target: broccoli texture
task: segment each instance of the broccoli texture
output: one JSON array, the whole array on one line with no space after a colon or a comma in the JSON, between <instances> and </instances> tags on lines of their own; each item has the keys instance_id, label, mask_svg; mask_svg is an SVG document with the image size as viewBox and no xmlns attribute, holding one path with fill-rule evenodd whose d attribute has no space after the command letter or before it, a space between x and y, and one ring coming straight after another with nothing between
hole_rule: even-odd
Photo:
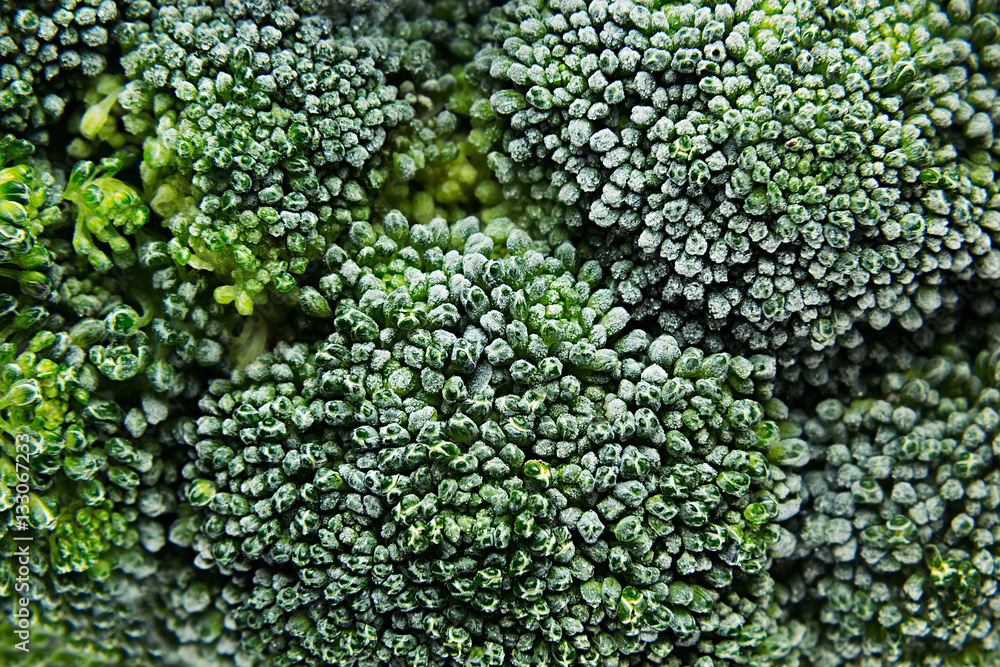
<instances>
[{"instance_id":1,"label":"broccoli texture","mask_svg":"<svg viewBox=\"0 0 1000 667\"><path fill-rule=\"evenodd\" d=\"M172 411L199 395L198 375L206 365L217 369L228 365L222 345L231 341L224 311L205 291L204 276L185 282L185 268L164 266L165 242L146 241L136 250L135 234L149 216L135 189L112 175L123 166L118 158L104 158L101 168L83 160L58 179L50 163L32 157L32 146L7 136L0 139L5 154L1 177L5 267L0 275L5 287L0 297L0 503L3 564L0 568L0 589L5 610L13 611L15 587L24 583L32 593L31 617L40 624L40 637L72 633L80 636L53 653L104 664L169 655L169 647L198 637L191 630L179 639L169 635L152 649L143 638L155 624L172 617L136 607L138 600L166 595L150 578L156 573L194 567L183 555L155 563L152 554L164 548L169 517L177 510L178 464L186 458L181 450L162 447L172 441L157 432L170 426ZM11 537L26 530L34 531L28 579L17 569L19 544ZM109 246L111 258L97 246Z\"/></svg>"},{"instance_id":2,"label":"broccoli texture","mask_svg":"<svg viewBox=\"0 0 1000 667\"><path fill-rule=\"evenodd\" d=\"M112 34L120 19L120 3L110 0L58 1L26 2L22 0L4 0L0 7L0 131L20 132L41 143L49 143L48 125L60 119L78 92L74 79L81 77L96 77L106 69L112 50Z\"/></svg>"},{"instance_id":3,"label":"broccoli texture","mask_svg":"<svg viewBox=\"0 0 1000 667\"><path fill-rule=\"evenodd\" d=\"M618 246L608 254L623 300L694 342L706 337L712 349L775 349L790 364L804 351L862 344L858 322L880 331L893 320L909 332L959 299L954 286L973 277L992 280L1000 276L1000 260L992 246L999 216L994 178L998 26L991 2L972 14L966 4L795 3L678 4L552 0L508 3L494 33L495 48L478 56L491 81L489 111L504 128L490 162L510 196L533 198L550 221L615 230Z\"/></svg>"},{"instance_id":4,"label":"broccoli texture","mask_svg":"<svg viewBox=\"0 0 1000 667\"><path fill-rule=\"evenodd\" d=\"M340 303L333 315L320 291L309 292L308 310L333 322L337 332L318 344L282 346L208 389L188 498L206 510L198 556L225 571L253 571L254 584L245 612L273 619L257 642L317 664L350 664L396 654L410 664L526 665L544 654L559 664L614 664L642 651L665 658L680 644L717 633L732 642L738 622L712 608L730 589L743 590L766 563L766 548L780 539L774 520L799 484L783 465L804 465L809 455L799 441L780 441L777 423L764 420L766 410L784 416L784 405L770 397L773 362L681 349L669 335L656 338L629 326L629 317L600 285L601 271L594 261L581 265L568 243L546 258L522 232L509 235L504 252L468 218L449 227L440 219L410 228L401 213L390 211L379 234L366 223L355 223L348 246L330 245L321 289Z\"/></svg>"},{"instance_id":5,"label":"broccoli texture","mask_svg":"<svg viewBox=\"0 0 1000 667\"><path fill-rule=\"evenodd\" d=\"M996 462L1000 432L1000 202L994 175L1000 167L1000 4L995 0L795 0L69 0L0 0L0 610L0 662L16 666L263 667L969 667L1000 663L1000 484Z\"/></svg>"},{"instance_id":6,"label":"broccoli texture","mask_svg":"<svg viewBox=\"0 0 1000 667\"><path fill-rule=\"evenodd\" d=\"M46 224L51 224L60 218L59 210L49 201L47 185L43 179L48 175L44 168L40 170L32 166L26 159L33 151L33 145L5 134L0 139L0 230L3 240L0 244L0 275L16 281L21 291L33 298L45 300L49 297L52 287L46 272L52 265L51 253L37 241Z\"/></svg>"},{"instance_id":7,"label":"broccoli texture","mask_svg":"<svg viewBox=\"0 0 1000 667\"><path fill-rule=\"evenodd\" d=\"M256 297L266 288L291 291L311 260L354 221L367 221L371 214L370 195L390 179L389 165L402 162L396 172L408 179L405 153L394 158L383 150L388 134L414 121L423 102L414 91L445 92L457 83L441 56L472 51L476 32L456 7L442 19L394 13L362 34L323 15L304 16L292 5L269 6L234 3L223 12L165 4L148 10L125 25L123 66L129 82L117 98L126 113L121 121L132 134L152 134L144 146L144 177L153 195L152 206L163 216L174 237L177 261L230 276L231 284L216 289L219 303L234 302L241 313L250 314ZM415 14L424 5L415 4L408 13Z\"/></svg>"},{"instance_id":8,"label":"broccoli texture","mask_svg":"<svg viewBox=\"0 0 1000 667\"><path fill-rule=\"evenodd\" d=\"M782 426L790 435L807 438L824 466L804 475L805 512L799 523L797 557L804 559L801 575L820 622L830 625L830 649L845 658L891 663L901 659L911 661L931 649L946 653L966 647L995 652L997 639L992 631L996 611L990 600L996 588L996 512L1000 496L993 443L999 426L1000 392L997 387L998 331L994 326L982 351L974 354L949 345L937 356L920 359L908 373L871 377L871 397L847 403L833 398L820 403L808 420L795 420ZM880 637L878 642L862 641L865 635Z\"/></svg>"}]
</instances>

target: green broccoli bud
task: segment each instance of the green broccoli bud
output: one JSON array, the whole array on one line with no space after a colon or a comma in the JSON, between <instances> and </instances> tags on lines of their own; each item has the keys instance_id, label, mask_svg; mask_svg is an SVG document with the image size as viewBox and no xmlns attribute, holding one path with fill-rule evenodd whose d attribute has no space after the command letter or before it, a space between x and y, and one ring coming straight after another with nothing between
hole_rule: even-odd
<instances>
[{"instance_id":1,"label":"green broccoli bud","mask_svg":"<svg viewBox=\"0 0 1000 667\"><path fill-rule=\"evenodd\" d=\"M817 352L860 346L865 328L880 330L894 322L910 333L959 297L965 280L996 280L1000 263L988 240L995 233L995 205L995 49L986 45L999 20L993 4L945 12L938 4L903 8L886 5L827 11L810 5L790 14L768 3L703 7L696 3L532 1L510 1L495 13L493 39L478 59L486 101L474 108L473 120L492 131L488 162L508 199L544 218L561 221L596 247L601 264L615 267L616 290L633 312L690 343L730 352L767 350L780 356L790 383L833 384L837 375ZM874 25L899 26L883 34Z\"/></svg>"},{"instance_id":2,"label":"green broccoli bud","mask_svg":"<svg viewBox=\"0 0 1000 667\"><path fill-rule=\"evenodd\" d=\"M135 262L135 252L125 235L132 235L148 221L149 212L134 188L113 176L121 166L114 162L105 162L99 167L88 161L77 163L70 174L63 197L75 205L76 219L73 237L74 250L80 255L85 256L96 270L106 272L112 268L112 259L96 245L95 240L106 244L110 247L115 266L129 266Z\"/></svg>"}]
</instances>

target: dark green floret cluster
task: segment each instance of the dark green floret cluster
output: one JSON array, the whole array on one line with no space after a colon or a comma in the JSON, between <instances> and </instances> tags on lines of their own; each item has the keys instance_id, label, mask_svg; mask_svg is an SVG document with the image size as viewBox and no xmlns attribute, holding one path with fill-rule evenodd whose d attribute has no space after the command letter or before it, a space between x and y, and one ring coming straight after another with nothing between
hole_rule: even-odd
<instances>
[{"instance_id":1,"label":"dark green floret cluster","mask_svg":"<svg viewBox=\"0 0 1000 667\"><path fill-rule=\"evenodd\" d=\"M1000 444L1000 197L994 179L1000 167L1000 5L996 1L736 0L0 0L0 610L0 663L16 666L259 667L980 667L1000 662Z\"/></svg>"},{"instance_id":2,"label":"dark green floret cluster","mask_svg":"<svg viewBox=\"0 0 1000 667\"><path fill-rule=\"evenodd\" d=\"M112 34L119 22L122 9L126 3L109 0L44 0L40 2L23 2L19 0L4 0L0 5L0 132L11 131L21 133L43 144L49 142L49 125L60 120L79 93L79 79L96 77L106 70L114 51Z\"/></svg>"},{"instance_id":3,"label":"dark green floret cluster","mask_svg":"<svg viewBox=\"0 0 1000 667\"><path fill-rule=\"evenodd\" d=\"M773 521L793 501L801 483L788 467L809 460L802 443L781 440L777 424L763 418L787 414L783 404L770 397L773 360L710 355L628 326L629 317L600 286L601 270L593 260L582 265L568 243L546 258L523 233L511 233L503 249L479 231L476 219L462 219L450 230L442 219L410 228L399 211L387 214L381 237L365 222L353 226L348 246L331 245L325 254L329 272L305 302L315 316L333 320L336 332L318 345L282 345L224 381L213 382L205 399L188 498L206 511L198 555L223 570L252 571L255 585L244 613L271 619L255 641L300 655L306 664L358 664L392 654L413 665L457 663L529 665L542 654L563 665L613 665L647 651L664 660L681 647L712 636L735 645L741 620L718 601L748 588L781 534Z\"/></svg>"},{"instance_id":4,"label":"dark green floret cluster","mask_svg":"<svg viewBox=\"0 0 1000 667\"><path fill-rule=\"evenodd\" d=\"M865 378L872 384L871 397L847 403L833 398L820 403L812 416L783 424L783 432L807 439L821 467L804 475L804 512L799 524L796 557L802 559L801 577L820 622L830 627L830 650L847 659L863 659L867 665L918 659L924 652L952 652L964 646L997 651L996 568L1000 487L994 441L1000 428L1000 391L998 387L998 331L994 326L979 353L947 345L938 356L920 359L909 372ZM858 641L864 636L877 636L879 641Z\"/></svg>"}]
</instances>

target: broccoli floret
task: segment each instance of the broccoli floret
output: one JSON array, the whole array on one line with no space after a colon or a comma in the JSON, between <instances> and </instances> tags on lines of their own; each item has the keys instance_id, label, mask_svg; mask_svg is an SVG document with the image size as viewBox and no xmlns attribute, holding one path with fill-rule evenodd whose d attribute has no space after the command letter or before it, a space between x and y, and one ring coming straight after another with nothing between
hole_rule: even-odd
<instances>
[{"instance_id":1,"label":"broccoli floret","mask_svg":"<svg viewBox=\"0 0 1000 667\"><path fill-rule=\"evenodd\" d=\"M966 649L972 653L997 650L996 621L995 523L1000 487L993 442L1000 424L1000 391L997 386L998 334L995 324L981 352L974 353L948 345L936 356L919 358L909 372L867 377L871 396L848 403L833 398L821 402L807 420L801 411L797 419L782 426L788 434L807 442L815 460L824 464L803 474L807 497L793 530L798 540L793 562L808 588L803 608L826 626L824 649L844 660L864 660L881 664L908 664L925 655L948 655Z\"/></svg>"},{"instance_id":2,"label":"broccoli floret","mask_svg":"<svg viewBox=\"0 0 1000 667\"><path fill-rule=\"evenodd\" d=\"M801 362L801 354L834 346L858 347L862 322L878 331L894 320L910 332L958 297L954 285L968 280L1000 278L1000 259L991 245L1000 216L994 180L998 17L991 2L972 12L969 4L795 4L748 2L712 5L568 0L531 1L510 1L497 16L493 48L477 57L489 80L490 109L503 131L490 160L508 198L535 201L549 221L586 226L605 247L609 231L618 237L602 258L606 266L617 260L618 289L624 300L667 330L718 349L780 350L784 362ZM806 378L820 384L823 373L805 373Z\"/></svg>"},{"instance_id":3,"label":"broccoli floret","mask_svg":"<svg viewBox=\"0 0 1000 667\"><path fill-rule=\"evenodd\" d=\"M0 247L0 276L16 281L21 292L27 296L42 301L48 300L51 294L52 285L46 273L52 266L51 252L38 240L46 227L61 222L62 216L51 192L51 175L43 164L32 164L29 157L34 151L33 145L4 134L0 139Z\"/></svg>"},{"instance_id":4,"label":"broccoli floret","mask_svg":"<svg viewBox=\"0 0 1000 667\"><path fill-rule=\"evenodd\" d=\"M205 276L173 265L165 242L136 242L135 235L148 215L134 189L112 176L123 165L119 157L103 159L101 171L88 161L77 164L67 180L49 163L29 159L30 147L7 137L0 139L4 160L0 175L4 235L8 239L0 281L0 529L4 562L18 563L16 536L31 532L30 562L25 572L6 568L0 571L0 601L9 615L27 598L32 621L39 621L38 650L43 650L45 634L68 628L79 637L64 648L79 661L103 660L108 664L166 654L170 646L209 641L215 620L198 621L194 609L155 613L135 601L166 594L149 577L173 561L154 562L150 555L165 546L168 520L177 508L178 464L186 458L185 449L170 435L201 390L200 376L208 366L216 372L229 368L234 326L227 309L214 302ZM154 648L141 638L154 624L170 620L176 624ZM93 240L110 245L114 263L94 245ZM202 636L185 627L208 625ZM160 664L196 664L186 658Z\"/></svg>"},{"instance_id":5,"label":"broccoli floret","mask_svg":"<svg viewBox=\"0 0 1000 667\"><path fill-rule=\"evenodd\" d=\"M0 625L0 656L6 665L13 667L33 667L39 664L41 654L45 656L43 665L78 665L82 667L103 667L121 660L121 653L113 648L108 649L83 640L71 637L71 626L61 621L55 620L44 614L37 614L25 620L32 623L31 644L23 644L11 625L7 623ZM30 651L20 650L30 646Z\"/></svg>"},{"instance_id":6,"label":"broccoli floret","mask_svg":"<svg viewBox=\"0 0 1000 667\"><path fill-rule=\"evenodd\" d=\"M561 664L610 664L643 650L663 658L703 637L735 640L739 622L725 615L730 596L763 596L768 548L781 538L774 520L794 504L795 467L808 461L808 451L779 439L778 426L765 413L786 413L770 392L774 360L711 355L630 328L628 315L600 285L601 271L593 261L582 265L569 243L545 256L522 231L512 233L503 247L481 232L475 219L410 226L399 211L391 211L380 235L365 222L353 225L348 246L330 245L325 253L329 271L302 305L337 332L315 345L281 345L223 381L213 382L201 404L197 463L187 469L189 501L206 515L195 545L201 561L225 572L253 571L254 587L240 617L257 643L313 664L355 663L391 651L413 664L529 664L532 655L547 654Z\"/></svg>"},{"instance_id":7,"label":"broccoli floret","mask_svg":"<svg viewBox=\"0 0 1000 667\"><path fill-rule=\"evenodd\" d=\"M141 608L154 640L153 654L157 656L156 664L201 667L246 666L260 663L240 646L235 617L235 610L241 594L236 585L194 566L187 548L168 547L155 555L156 572L143 580L144 591L148 596ZM180 541L177 526L185 521L181 518L170 530L171 541Z\"/></svg>"},{"instance_id":8,"label":"broccoli floret","mask_svg":"<svg viewBox=\"0 0 1000 667\"><path fill-rule=\"evenodd\" d=\"M116 554L116 568L110 577L98 580L80 575L54 576L44 568L45 543L32 545L31 576L21 578L38 597L27 620L30 637L26 644L5 624L0 633L4 641L0 654L9 665L160 665L166 667L217 667L258 664L239 647L230 602L238 600L238 592L230 585L193 567L188 553L175 547L161 548L164 540L163 526L148 524L140 528L142 543ZM0 552L6 558L19 559L16 551L5 541Z\"/></svg>"},{"instance_id":9,"label":"broccoli floret","mask_svg":"<svg viewBox=\"0 0 1000 667\"><path fill-rule=\"evenodd\" d=\"M88 161L79 162L71 172L64 193L64 198L76 205L76 223L73 238L74 251L85 258L99 271L106 272L112 267L112 260L95 245L95 240L109 245L118 266L127 265L134 261L135 251L124 236L114 228L121 228L124 234L132 235L145 224L149 216L148 208L143 204L134 188L113 177L122 166L117 160L105 160L100 168Z\"/></svg>"},{"instance_id":10,"label":"broccoli floret","mask_svg":"<svg viewBox=\"0 0 1000 667\"><path fill-rule=\"evenodd\" d=\"M501 188L493 178L483 148L485 144L479 129L468 130L466 126L473 106L481 99L464 71L457 76L447 75L436 81L434 86L422 85L420 95L412 95L418 107L425 110L405 127L388 137L388 151L391 161L390 177L375 202L378 213L395 208L415 222L425 224L437 217L455 221L473 214L487 224L500 217L507 217L516 208L503 199ZM444 105L437 102L446 95Z\"/></svg>"},{"instance_id":11,"label":"broccoli floret","mask_svg":"<svg viewBox=\"0 0 1000 667\"><path fill-rule=\"evenodd\" d=\"M429 18L426 4L409 2L405 12L395 13L361 33L362 17L348 27L322 15L306 15L291 5L258 8L249 3L233 3L217 8L182 8L166 3L136 17L123 28L124 66L128 83L118 99L127 112L123 124L132 135L148 135L142 168L154 207L179 244L175 255L180 262L217 271L227 282L215 292L217 301L231 303L246 316L266 287L286 293L323 249L354 221L370 219L373 194L387 182L392 159L384 154L388 135L415 119L423 98L413 93L419 87L445 92L455 83L450 60L470 57L475 32L455 5L441 4L443 19Z\"/></svg>"},{"instance_id":12,"label":"broccoli floret","mask_svg":"<svg viewBox=\"0 0 1000 667\"><path fill-rule=\"evenodd\" d=\"M141 633L145 624L121 611L127 603L129 569L139 547L155 551L156 535L164 533L153 518L172 511L176 501L163 473L171 457L152 442L134 440L126 428L136 421L115 403L87 390L80 378L91 375L82 365L86 358L55 318L37 306L23 309L6 308L0 358L3 362L2 415L0 422L0 534L5 562L19 564L0 572L1 602L7 616L13 618L14 607L30 611L29 627L37 621L40 632L38 650L43 650L46 630L53 633L70 626L77 637L63 648L81 660L143 652L142 643L134 644L127 638ZM107 608L103 600L119 599Z\"/></svg>"}]
</instances>

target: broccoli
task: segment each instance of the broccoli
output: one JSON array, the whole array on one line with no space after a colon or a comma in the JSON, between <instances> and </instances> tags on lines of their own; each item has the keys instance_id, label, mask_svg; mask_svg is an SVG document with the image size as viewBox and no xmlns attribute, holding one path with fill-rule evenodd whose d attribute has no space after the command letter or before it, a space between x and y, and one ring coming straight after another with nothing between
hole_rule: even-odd
<instances>
[{"instance_id":1,"label":"broccoli","mask_svg":"<svg viewBox=\"0 0 1000 667\"><path fill-rule=\"evenodd\" d=\"M162 603L166 611L154 617L150 608L131 609L140 598L157 599L167 594L151 577L194 567L183 555L155 560L151 555L164 549L169 522L179 506L176 485L185 456L170 435L177 413L197 397L203 368L222 369L230 363L223 350L240 348L221 306L213 301L204 276L170 265L165 243L134 238L149 215L133 187L112 176L123 167L119 158L106 157L100 168L84 160L63 175L33 153L31 144L0 136L4 159L1 171L3 229L6 240L0 299L0 532L4 562L0 574L4 608L12 613L12 601L29 590L40 632L58 636L69 628L81 638L60 649L79 659L109 662L163 653L174 645L199 641L199 633L182 630L199 609ZM28 578L14 567L20 543L10 538L27 530L34 532ZM154 626L175 617L177 627L152 650L143 638ZM108 244L111 258L97 246Z\"/></svg>"},{"instance_id":2,"label":"broccoli","mask_svg":"<svg viewBox=\"0 0 1000 667\"><path fill-rule=\"evenodd\" d=\"M0 609L0 655L5 664L255 667L313 666L928 667L993 664L998 656L995 441L1000 424L1000 270L993 239L1000 226L993 125L1000 121L1000 14L995 0L935 2L584 0L142 0L0 0Z\"/></svg>"},{"instance_id":3,"label":"broccoli","mask_svg":"<svg viewBox=\"0 0 1000 667\"><path fill-rule=\"evenodd\" d=\"M806 592L804 604L814 606L816 619L829 626L828 649L851 661L861 656L882 665L913 659L927 652L949 653L964 647L971 652L996 651L995 608L990 601L996 588L995 555L996 510L1000 497L993 441L1000 426L1000 392L997 387L998 331L993 324L979 353L948 345L938 355L920 358L910 371L866 378L873 387L868 397L850 402L827 398L812 411L782 425L783 434L807 440L814 455L823 465L803 475L803 510L798 520L796 558Z\"/></svg>"},{"instance_id":4,"label":"broccoli","mask_svg":"<svg viewBox=\"0 0 1000 667\"><path fill-rule=\"evenodd\" d=\"M319 344L281 345L225 380L214 381L201 403L197 462L189 469L188 498L206 513L195 545L201 560L227 572L252 572L254 585L242 610L259 646L301 657L307 664L353 664L393 653L411 664L527 665L545 655L558 664L618 664L630 654L648 652L662 659L711 635L735 643L737 620L715 606L730 595L751 597L767 587L757 579L780 535L772 521L793 504L799 478L790 469L809 460L804 444L779 440L778 426L764 415L785 416L785 406L771 397L772 359L709 355L630 327L628 315L600 285L601 271L595 261L583 263L568 242L544 256L523 232L510 234L503 249L482 233L475 218L410 226L399 211L389 211L380 228L355 222L346 246L331 244L325 254L328 271L302 306L336 330Z\"/></svg>"},{"instance_id":5,"label":"broccoli","mask_svg":"<svg viewBox=\"0 0 1000 667\"><path fill-rule=\"evenodd\" d=\"M76 79L97 76L105 71L114 50L112 34L120 20L120 3L110 0L74 0L31 2L20 0L4 0L0 5L0 132L18 132L41 144L50 143L49 126L62 118L68 106L72 106L81 92Z\"/></svg>"},{"instance_id":6,"label":"broccoli","mask_svg":"<svg viewBox=\"0 0 1000 667\"><path fill-rule=\"evenodd\" d=\"M162 215L174 238L172 251L179 263L216 271L229 279L214 293L220 303L234 302L241 314L251 314L255 299L266 289L291 291L311 260L354 221L367 221L371 214L371 195L390 179L389 164L404 162L395 172L405 181L414 176L405 167L407 155L392 156L383 151L389 134L411 123L417 135L424 129L416 115L429 100L417 92L444 95L457 84L446 58L452 54L471 56L478 35L458 5L442 19L394 14L370 25L364 35L323 15L302 16L294 4L242 3L228 4L226 13L167 4L138 8L122 27L123 64L128 82L117 98L125 113L121 121L130 134L145 136L143 170L153 209ZM411 2L410 14L427 9ZM359 15L351 25L358 28L365 23ZM474 21L477 3L472 3L469 19Z\"/></svg>"},{"instance_id":7,"label":"broccoli","mask_svg":"<svg viewBox=\"0 0 1000 667\"><path fill-rule=\"evenodd\" d=\"M1000 218L994 181L994 123L1000 120L996 91L998 19L994 3L948 3L804 3L750 2L697 4L567 0L507 2L494 31L494 46L477 56L489 76L489 110L503 129L490 161L508 196L534 200L548 224L587 225L599 239L616 232L603 262L612 264L622 298L668 330L715 349L779 350L783 365L807 364L806 380L823 385L827 367L816 370L815 352L835 345L850 349L863 343L861 323L877 331L895 321L908 332L959 300L956 283L1000 277L1000 258L991 246Z\"/></svg>"},{"instance_id":8,"label":"broccoli","mask_svg":"<svg viewBox=\"0 0 1000 667\"><path fill-rule=\"evenodd\" d=\"M45 170L32 167L25 158L33 152L33 145L4 134L0 139L0 232L4 240L0 243L0 261L4 265L0 270L0 275L16 281L21 291L35 299L47 300L53 288L45 272L52 266L51 252L36 241L46 226L52 224L61 217L57 207L49 201Z\"/></svg>"}]
</instances>

